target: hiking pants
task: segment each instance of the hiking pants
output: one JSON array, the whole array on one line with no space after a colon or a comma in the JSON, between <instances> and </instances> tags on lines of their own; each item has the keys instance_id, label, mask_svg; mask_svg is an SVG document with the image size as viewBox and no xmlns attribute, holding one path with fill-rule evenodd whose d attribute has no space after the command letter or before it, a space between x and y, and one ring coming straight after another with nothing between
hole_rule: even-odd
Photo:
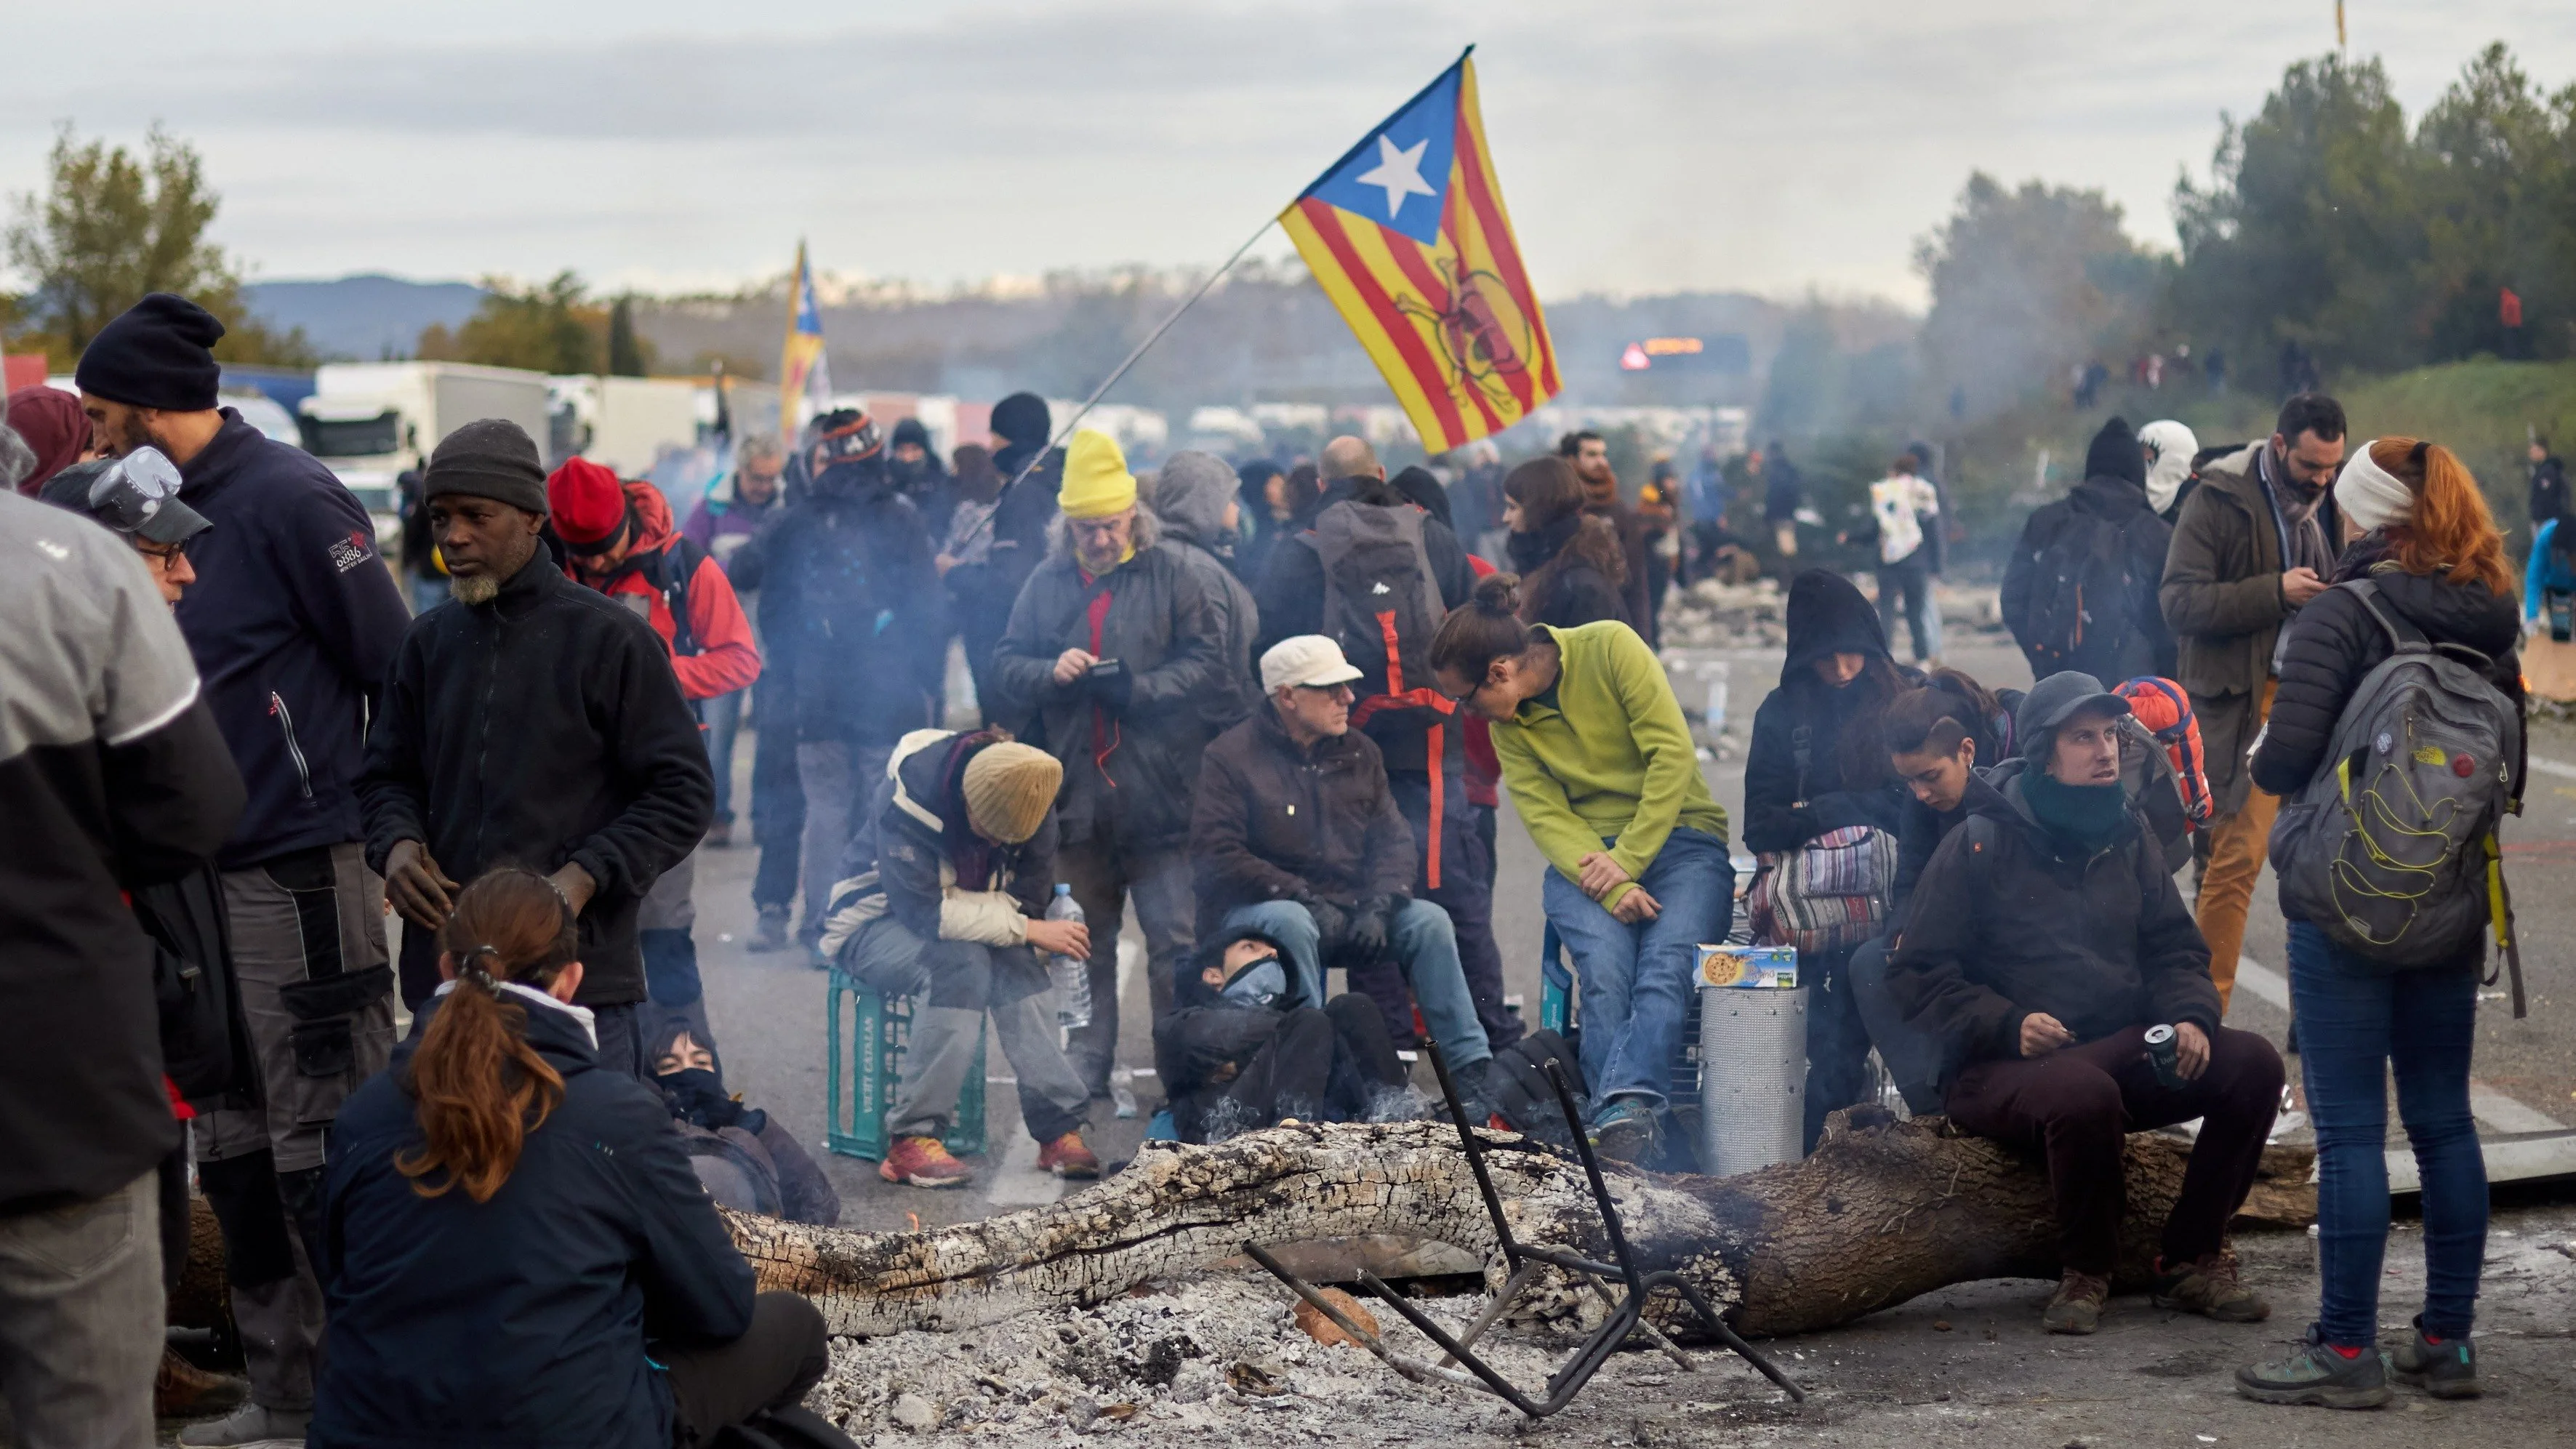
<instances>
[{"instance_id":1,"label":"hiking pants","mask_svg":"<svg viewBox=\"0 0 2576 1449\"><path fill-rule=\"evenodd\" d=\"M1131 900L1146 947L1151 1024L1171 1010L1173 971L1195 947L1195 895L1192 867L1184 844L1140 850L1117 840L1113 826L1103 822L1086 841L1060 848L1057 867L1085 914L1092 948L1088 969L1091 1015L1088 1025L1071 1030L1066 1053L1092 1096L1106 1096L1118 1049L1120 1025L1118 950L1124 912Z\"/></svg>"},{"instance_id":2,"label":"hiking pants","mask_svg":"<svg viewBox=\"0 0 2576 1449\"><path fill-rule=\"evenodd\" d=\"M1032 949L955 941L926 941L890 916L868 922L842 951L846 971L880 995L912 997L913 1017L896 1097L885 1121L890 1135L943 1137L951 1126L985 1017L989 1012L1001 1050L1017 1079L1022 1119L1033 1137L1043 1145L1083 1125L1089 1093L1059 1047L1055 1002L1048 974Z\"/></svg>"},{"instance_id":3,"label":"hiking pants","mask_svg":"<svg viewBox=\"0 0 2576 1449\"><path fill-rule=\"evenodd\" d=\"M2219 993L2222 1015L2229 1005L2253 895L2264 868L2279 800L2248 781L2242 808L2214 819L2206 832L2210 841L2209 861L2201 877L2196 906L2197 923L2210 949L2210 973ZM2267 719L2278 681L2266 681L2246 738L2252 739ZM2251 768L2240 761L2238 769Z\"/></svg>"}]
</instances>

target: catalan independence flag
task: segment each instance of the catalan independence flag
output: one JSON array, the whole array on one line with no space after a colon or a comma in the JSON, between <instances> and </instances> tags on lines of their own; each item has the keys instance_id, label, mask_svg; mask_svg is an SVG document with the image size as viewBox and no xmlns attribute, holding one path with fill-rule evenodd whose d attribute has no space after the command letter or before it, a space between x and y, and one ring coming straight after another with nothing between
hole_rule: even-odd
<instances>
[{"instance_id":1,"label":"catalan independence flag","mask_svg":"<svg viewBox=\"0 0 2576 1449\"><path fill-rule=\"evenodd\" d=\"M1279 216L1280 223L1394 391L1429 452L1440 452L1508 428L1561 390L1552 343L1516 246L1483 133L1471 50L1351 149Z\"/></svg>"},{"instance_id":2,"label":"catalan independence flag","mask_svg":"<svg viewBox=\"0 0 2576 1449\"><path fill-rule=\"evenodd\" d=\"M780 436L793 440L801 421L798 415L800 401L810 398L818 407L831 391L818 307L804 243L800 240L791 288L791 311L783 352L780 379Z\"/></svg>"}]
</instances>

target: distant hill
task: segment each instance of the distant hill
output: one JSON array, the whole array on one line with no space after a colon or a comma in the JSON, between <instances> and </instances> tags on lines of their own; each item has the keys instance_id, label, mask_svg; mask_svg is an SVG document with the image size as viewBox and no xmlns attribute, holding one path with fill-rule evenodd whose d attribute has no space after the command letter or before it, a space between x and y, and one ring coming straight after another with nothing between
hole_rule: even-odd
<instances>
[{"instance_id":1,"label":"distant hill","mask_svg":"<svg viewBox=\"0 0 2576 1449\"><path fill-rule=\"evenodd\" d=\"M252 283L243 289L253 315L278 328L300 327L325 358L368 361L412 355L421 331L435 322L454 327L472 314L485 294L482 288L464 282L416 282L380 274L363 274L332 280L297 280Z\"/></svg>"}]
</instances>

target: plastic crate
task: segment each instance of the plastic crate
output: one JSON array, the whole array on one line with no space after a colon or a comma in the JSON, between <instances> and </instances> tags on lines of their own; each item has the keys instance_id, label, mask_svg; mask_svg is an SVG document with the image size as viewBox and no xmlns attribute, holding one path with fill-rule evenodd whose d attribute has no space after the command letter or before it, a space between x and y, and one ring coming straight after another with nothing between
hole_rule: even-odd
<instances>
[{"instance_id":1,"label":"plastic crate","mask_svg":"<svg viewBox=\"0 0 2576 1449\"><path fill-rule=\"evenodd\" d=\"M884 1120L898 1091L901 1061L910 1034L911 1000L905 997L884 997L835 968L828 975L826 1146L833 1153L881 1162L891 1144ZM989 1023L979 1023L978 1040L944 1144L952 1154L984 1152L986 1132L986 1040Z\"/></svg>"}]
</instances>

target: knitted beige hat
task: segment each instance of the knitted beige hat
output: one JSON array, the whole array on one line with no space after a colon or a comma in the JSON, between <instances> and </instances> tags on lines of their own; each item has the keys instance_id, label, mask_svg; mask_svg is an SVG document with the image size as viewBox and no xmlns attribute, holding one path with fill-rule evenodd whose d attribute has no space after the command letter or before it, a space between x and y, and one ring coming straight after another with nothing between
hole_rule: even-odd
<instances>
[{"instance_id":1,"label":"knitted beige hat","mask_svg":"<svg viewBox=\"0 0 2576 1449\"><path fill-rule=\"evenodd\" d=\"M1050 754L1024 743L1006 741L985 747L967 763L961 786L970 824L985 835L1007 844L1023 843L1037 832L1053 804L1062 780L1062 764Z\"/></svg>"}]
</instances>

